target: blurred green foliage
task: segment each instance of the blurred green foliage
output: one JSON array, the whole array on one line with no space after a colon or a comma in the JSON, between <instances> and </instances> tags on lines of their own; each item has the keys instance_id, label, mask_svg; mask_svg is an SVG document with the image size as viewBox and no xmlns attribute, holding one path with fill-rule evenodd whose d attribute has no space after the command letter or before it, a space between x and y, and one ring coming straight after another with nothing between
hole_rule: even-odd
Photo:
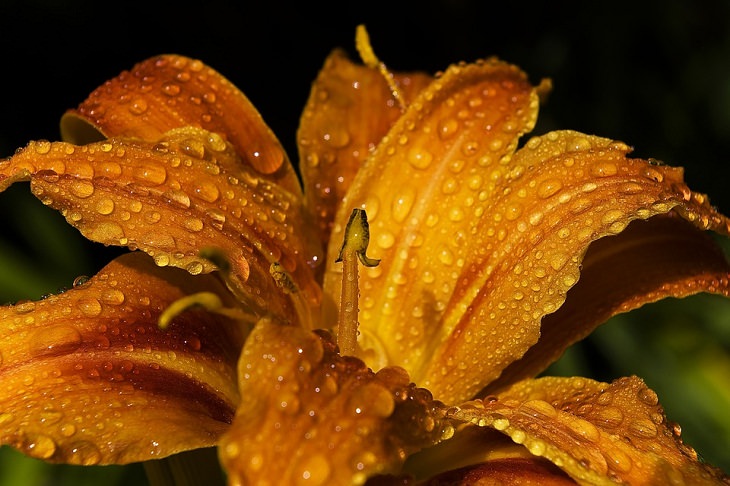
<instances>
[{"instance_id":1,"label":"blurred green foliage","mask_svg":"<svg viewBox=\"0 0 730 486\"><path fill-rule=\"evenodd\" d=\"M192 10L173 4L147 2L137 8L123 8L117 1L104 4L90 0L5 0L0 3L1 32L0 53L5 69L6 95L0 103L0 158L32 139L58 138L58 120L63 110L75 106L95 87L146 57L164 52L176 52L200 58L226 75L248 95L296 161L295 131L309 88L327 53L337 45L352 52L354 26L366 22L377 54L393 69L441 70L450 62L497 55L524 68L536 84L542 76L552 78L555 89L542 109L537 131L570 128L623 140L635 146L637 156L652 157L685 167L690 187L710 194L714 203L730 214L730 163L730 2L723 0L690 2L674 0L591 2L523 2L498 6L482 0L430 0L414 3L316 5L306 2L300 7L284 7L273 2L248 3L210 0ZM670 419L682 424L684 438L708 461L730 472L730 301L702 295L680 301L668 300L613 319L573 349L547 371L556 374L589 376L604 380L631 374L640 375L658 393ZM116 253L86 241L61 218L28 195L27 185L19 185L0 195L0 303L38 297L70 286L76 276L93 274ZM140 465L91 467L53 466L24 457L7 448L0 448L0 486L145 485L144 473Z\"/></svg>"}]
</instances>

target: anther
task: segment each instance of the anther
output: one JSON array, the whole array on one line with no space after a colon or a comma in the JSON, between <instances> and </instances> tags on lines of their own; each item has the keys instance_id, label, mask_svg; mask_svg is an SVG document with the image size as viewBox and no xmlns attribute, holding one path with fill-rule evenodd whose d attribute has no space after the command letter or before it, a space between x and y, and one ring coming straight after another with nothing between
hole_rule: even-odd
<instances>
[{"instance_id":1,"label":"anther","mask_svg":"<svg viewBox=\"0 0 730 486\"><path fill-rule=\"evenodd\" d=\"M252 324L256 322L256 317L246 312L239 308L233 308L225 307L217 294L210 292L200 292L180 298L171 304L162 312L158 318L158 327L163 330L167 328L175 317L191 309L197 308L201 308L209 312L217 313L238 321Z\"/></svg>"}]
</instances>

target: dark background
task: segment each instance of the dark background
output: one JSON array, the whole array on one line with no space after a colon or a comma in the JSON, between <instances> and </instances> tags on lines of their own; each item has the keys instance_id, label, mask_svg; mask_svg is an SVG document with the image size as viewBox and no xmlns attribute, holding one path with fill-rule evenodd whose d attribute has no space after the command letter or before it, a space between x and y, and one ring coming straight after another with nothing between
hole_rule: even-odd
<instances>
[{"instance_id":1,"label":"dark background","mask_svg":"<svg viewBox=\"0 0 730 486\"><path fill-rule=\"evenodd\" d=\"M295 130L312 81L332 47L343 47L354 56L354 33L357 23L366 23L375 51L391 69L440 71L450 63L496 55L525 69L535 85L545 76L553 79L554 89L542 112L536 132L568 128L622 140L635 147L635 156L657 158L669 164L684 166L690 188L711 194L711 201L730 214L730 191L727 187L730 147L730 1L618 0L611 2L496 2L472 0L377 3L364 1L334 4L307 2L242 2L211 0L189 4L183 2L0 0L0 158L33 139L58 139L58 120L64 111L79 104L95 87L145 58L162 53L177 53L200 59L222 73L246 93L296 161ZM591 340L571 357L603 380L631 372L646 376L676 420L686 424L685 433L709 460L730 470L726 454L730 441L726 407L720 418L701 415L695 427L690 420L698 413L681 410L682 401L688 404L703 386L710 404L728 403L728 368L713 371L721 384L699 385L690 393L682 388L698 382L697 376L672 383L673 374L696 365L708 349L696 345L684 365L675 354L664 356L667 347L686 351L687 343L706 331L699 323L706 318L715 332L707 342L727 361L730 330L730 305L715 310L715 301L689 303L705 313L684 316L674 308L638 318L658 323L654 326L605 326L616 333ZM27 194L27 186L0 196L0 251L8 253L12 244L38 294L55 291L81 273L92 273L111 257L109 251L85 242L56 215L47 216ZM18 300L13 282L0 287L0 301ZM633 347L638 351L633 358L619 354ZM647 359L655 369L638 369ZM653 334L668 327L676 333ZM654 352L652 345L665 346Z\"/></svg>"},{"instance_id":2,"label":"dark background","mask_svg":"<svg viewBox=\"0 0 730 486\"><path fill-rule=\"evenodd\" d=\"M336 45L353 52L355 24L367 24L376 53L393 69L421 69L434 72L453 62L497 55L524 68L535 84L543 77L553 78L554 90L542 113L540 131L555 127L570 128L623 140L635 147L637 156L652 157L687 167L687 177L695 189L710 193L715 204L730 211L730 193L725 187L730 149L730 1L691 1L530 2L496 2L472 0L376 3L364 1L333 4L310 2L241 2L213 0L192 3L78 0L1 0L0 5L0 49L3 91L0 124L0 155L7 155L31 138L58 138L58 119L65 109L76 106L99 84L148 56L171 52L197 57L223 73L247 94L295 158L295 128L310 85L326 55Z\"/></svg>"}]
</instances>

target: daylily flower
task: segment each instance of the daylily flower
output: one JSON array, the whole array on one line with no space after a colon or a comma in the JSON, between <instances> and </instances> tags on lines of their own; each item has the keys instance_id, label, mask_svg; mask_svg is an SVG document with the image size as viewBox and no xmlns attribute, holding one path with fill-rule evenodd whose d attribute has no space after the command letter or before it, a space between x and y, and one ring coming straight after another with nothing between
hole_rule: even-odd
<instances>
[{"instance_id":1,"label":"daylily flower","mask_svg":"<svg viewBox=\"0 0 730 486\"><path fill-rule=\"evenodd\" d=\"M573 131L552 132L520 142L534 126L545 83L535 88L518 68L495 58L454 65L433 77L418 73L392 73L375 58L361 32L359 48L366 65L355 64L339 49L331 54L313 85L298 132L301 183L283 147L245 96L220 74L197 60L169 54L144 61L98 88L62 121L63 142L34 141L0 164L0 189L24 180L43 203L57 209L90 240L135 249L69 290L36 302L20 302L0 309L0 442L44 461L77 464L122 464L166 457L182 451L215 446L230 484L332 484L393 483L471 484L480 480L529 484L728 484L728 476L701 462L660 408L657 395L635 376L604 384L587 378L534 378L569 347L613 315L668 296L680 297L700 292L730 294L730 266L705 229L728 235L730 221L684 184L681 169L629 157L630 148L621 142ZM358 257L372 265L358 271Z\"/></svg>"}]
</instances>

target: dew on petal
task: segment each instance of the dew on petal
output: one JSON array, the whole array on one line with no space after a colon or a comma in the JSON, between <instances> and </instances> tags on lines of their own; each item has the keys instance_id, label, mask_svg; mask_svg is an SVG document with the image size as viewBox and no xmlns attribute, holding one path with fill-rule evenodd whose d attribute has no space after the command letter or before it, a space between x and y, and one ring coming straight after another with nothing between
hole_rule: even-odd
<instances>
[{"instance_id":1,"label":"dew on petal","mask_svg":"<svg viewBox=\"0 0 730 486\"><path fill-rule=\"evenodd\" d=\"M94 187L92 183L88 181L80 180L82 181L74 181L71 186L71 191L73 195L79 198L87 198L94 194Z\"/></svg>"},{"instance_id":2,"label":"dew on petal","mask_svg":"<svg viewBox=\"0 0 730 486\"><path fill-rule=\"evenodd\" d=\"M326 484L331 472L331 467L329 461L325 455L321 454L317 454L310 456L306 456L299 460L296 466L298 472L295 476L296 484L302 486L307 485L318 486Z\"/></svg>"},{"instance_id":3,"label":"dew on petal","mask_svg":"<svg viewBox=\"0 0 730 486\"><path fill-rule=\"evenodd\" d=\"M125 296L123 292L117 289L108 289L103 291L100 297L102 302L106 304L113 305L121 305L125 300Z\"/></svg>"},{"instance_id":4,"label":"dew on petal","mask_svg":"<svg viewBox=\"0 0 730 486\"><path fill-rule=\"evenodd\" d=\"M548 179L541 182L538 187L537 192L538 197L545 199L559 192L562 187L562 182L558 179Z\"/></svg>"},{"instance_id":5,"label":"dew on petal","mask_svg":"<svg viewBox=\"0 0 730 486\"><path fill-rule=\"evenodd\" d=\"M136 168L133 173L133 177L138 181L143 184L151 186L156 186L164 183L167 178L167 171L164 167L157 165L146 165L141 167Z\"/></svg>"},{"instance_id":6,"label":"dew on petal","mask_svg":"<svg viewBox=\"0 0 730 486\"><path fill-rule=\"evenodd\" d=\"M102 307L98 299L91 297L81 299L77 302L77 306L85 316L90 317L95 317L101 314Z\"/></svg>"},{"instance_id":7,"label":"dew on petal","mask_svg":"<svg viewBox=\"0 0 730 486\"><path fill-rule=\"evenodd\" d=\"M417 194L415 189L407 187L400 191L397 197L394 198L391 207L391 211L393 218L396 222L401 223L406 219L411 210L416 199Z\"/></svg>"},{"instance_id":8,"label":"dew on petal","mask_svg":"<svg viewBox=\"0 0 730 486\"><path fill-rule=\"evenodd\" d=\"M81 345L82 341L81 335L77 329L69 325L62 324L46 328L39 328L29 339L28 343L30 354L36 357L51 355L76 349Z\"/></svg>"},{"instance_id":9,"label":"dew on petal","mask_svg":"<svg viewBox=\"0 0 730 486\"><path fill-rule=\"evenodd\" d=\"M107 215L111 214L114 210L115 204L113 200L108 198L105 198L98 201L95 208L97 213L103 215Z\"/></svg>"},{"instance_id":10,"label":"dew on petal","mask_svg":"<svg viewBox=\"0 0 730 486\"><path fill-rule=\"evenodd\" d=\"M25 449L29 456L39 459L48 459L56 453L57 447L56 443L51 437L44 435L37 435L26 444Z\"/></svg>"},{"instance_id":11,"label":"dew on petal","mask_svg":"<svg viewBox=\"0 0 730 486\"><path fill-rule=\"evenodd\" d=\"M86 441L78 441L71 444L69 458L69 463L85 466L89 466L98 464L102 458L101 452L99 450L93 443Z\"/></svg>"},{"instance_id":12,"label":"dew on petal","mask_svg":"<svg viewBox=\"0 0 730 486\"><path fill-rule=\"evenodd\" d=\"M410 164L414 167L422 170L427 168L431 163L433 159L433 155L425 149L414 146L409 149L407 155L407 159Z\"/></svg>"}]
</instances>

